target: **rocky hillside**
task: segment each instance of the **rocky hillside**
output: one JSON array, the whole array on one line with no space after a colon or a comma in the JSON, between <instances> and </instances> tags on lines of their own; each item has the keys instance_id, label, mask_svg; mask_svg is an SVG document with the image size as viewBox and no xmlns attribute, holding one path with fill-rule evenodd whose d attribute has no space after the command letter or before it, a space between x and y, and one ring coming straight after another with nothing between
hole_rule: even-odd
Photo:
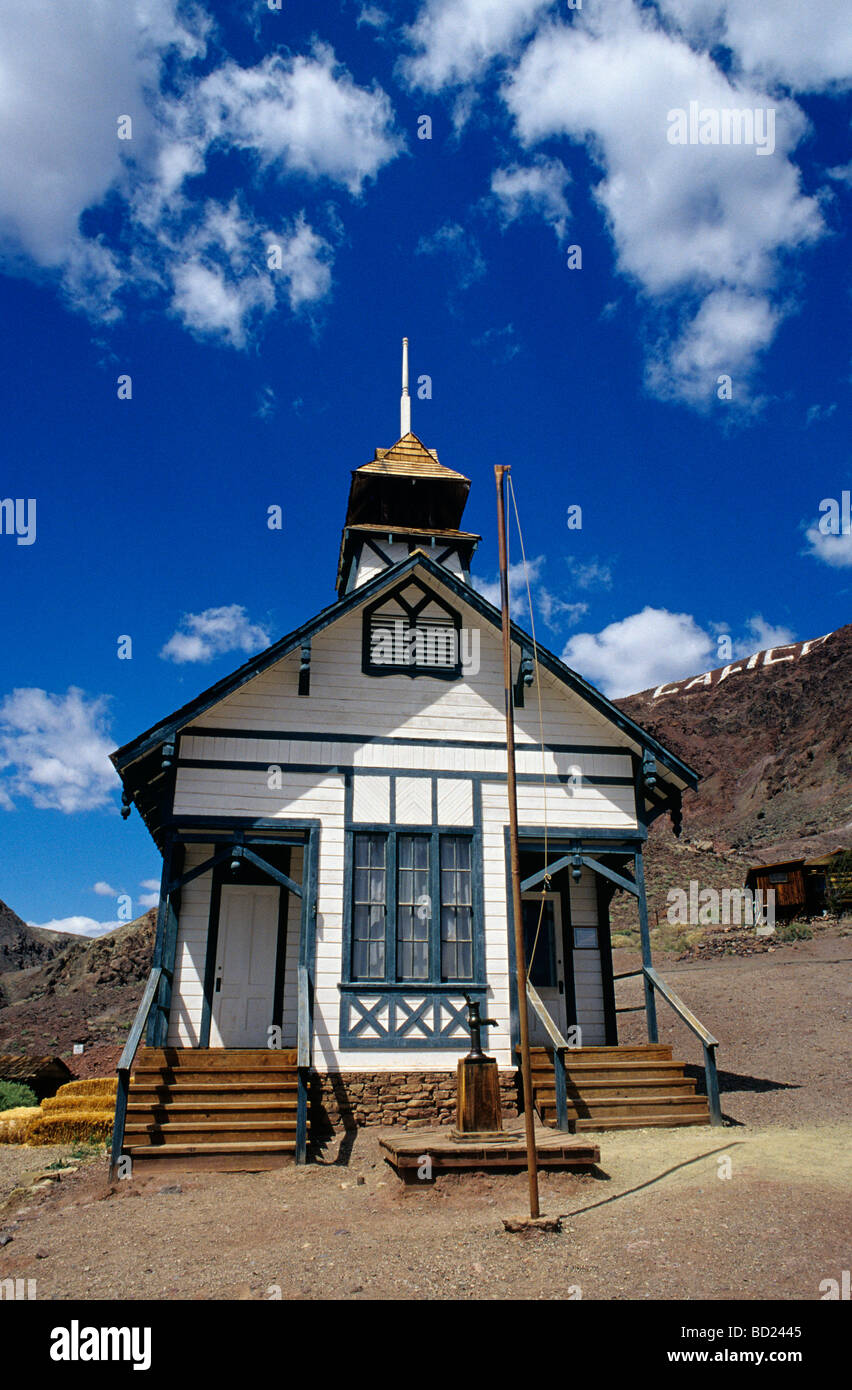
<instances>
[{"instance_id":1,"label":"rocky hillside","mask_svg":"<svg viewBox=\"0 0 852 1390\"><path fill-rule=\"evenodd\" d=\"M823 853L852 843L852 627L847 625L824 638L773 649L707 673L618 700L617 704L693 767L702 776L698 790L684 797L683 836L679 842L673 838L668 818L661 818L652 826L647 866L651 920L665 917L666 893L670 887L686 887L693 878L712 888L741 886L748 864Z\"/></svg>"},{"instance_id":2,"label":"rocky hillside","mask_svg":"<svg viewBox=\"0 0 852 1390\"><path fill-rule=\"evenodd\" d=\"M89 1074L92 1049L107 1062L106 1071L112 1068L138 1005L152 960L156 915L153 910L108 935L94 939L78 937L65 938L67 944L35 968L0 974L0 986L6 998L0 1000L0 1051L50 1052L62 1055L78 1076ZM85 1043L84 1060L73 1055L73 1043Z\"/></svg>"},{"instance_id":3,"label":"rocky hillside","mask_svg":"<svg viewBox=\"0 0 852 1390\"><path fill-rule=\"evenodd\" d=\"M54 933L30 926L0 899L0 976L6 973L18 971L41 965L55 958L74 938L68 934Z\"/></svg>"}]
</instances>

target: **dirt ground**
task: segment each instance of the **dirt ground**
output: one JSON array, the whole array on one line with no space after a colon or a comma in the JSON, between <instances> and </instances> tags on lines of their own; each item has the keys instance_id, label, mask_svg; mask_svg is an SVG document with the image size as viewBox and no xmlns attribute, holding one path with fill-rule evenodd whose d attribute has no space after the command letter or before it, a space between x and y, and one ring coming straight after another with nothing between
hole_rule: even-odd
<instances>
[{"instance_id":1,"label":"dirt ground","mask_svg":"<svg viewBox=\"0 0 852 1390\"><path fill-rule=\"evenodd\" d=\"M403 1185L381 1158L377 1130L359 1130L352 1145L331 1143L317 1163L256 1174L164 1174L107 1185L106 1159L68 1161L77 1170L31 1183L72 1150L0 1146L0 1243L0 1278L35 1278L38 1299L511 1299L820 1299L820 1283L850 1268L852 1141L847 1060L852 940L827 934L753 958L668 964L660 971L718 1037L725 1126L600 1133L601 1162L597 1172L541 1175L542 1210L564 1218L561 1234L508 1235L501 1218L526 1214L526 1174L442 1176L433 1184ZM693 1057L681 1029L677 1030L676 1056ZM633 1003L627 981L618 1002Z\"/></svg>"}]
</instances>

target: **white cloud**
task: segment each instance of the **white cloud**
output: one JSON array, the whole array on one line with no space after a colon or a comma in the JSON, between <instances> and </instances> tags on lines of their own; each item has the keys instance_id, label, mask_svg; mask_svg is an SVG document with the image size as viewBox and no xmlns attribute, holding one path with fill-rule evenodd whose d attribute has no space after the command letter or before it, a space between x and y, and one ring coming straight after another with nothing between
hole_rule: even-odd
<instances>
[{"instance_id":1,"label":"white cloud","mask_svg":"<svg viewBox=\"0 0 852 1390\"><path fill-rule=\"evenodd\" d=\"M269 637L263 628L250 622L244 606L234 604L205 610L196 614L185 614L179 628L160 651L160 656L177 664L207 662L220 655L236 651L252 654L269 645Z\"/></svg>"},{"instance_id":2,"label":"white cloud","mask_svg":"<svg viewBox=\"0 0 852 1390\"><path fill-rule=\"evenodd\" d=\"M713 664L716 643L696 622L691 615L646 606L642 611L610 624L597 634L581 633L570 638L562 654L563 660L611 698L616 698L685 677Z\"/></svg>"},{"instance_id":3,"label":"white cloud","mask_svg":"<svg viewBox=\"0 0 852 1390\"><path fill-rule=\"evenodd\" d=\"M90 917L82 915L73 915L65 918L53 919L44 923L28 923L28 925L36 927L40 930L50 931L92 938L97 938L110 933L126 924L120 921L100 922Z\"/></svg>"},{"instance_id":4,"label":"white cloud","mask_svg":"<svg viewBox=\"0 0 852 1390\"><path fill-rule=\"evenodd\" d=\"M213 23L200 8L185 8L176 0L128 0L121 5L85 0L57 9L45 0L8 0L0 12L0 267L13 274L51 276L72 308L106 324L119 318L132 292L158 297L193 332L242 348L257 325L283 303L295 312L324 298L331 289L330 245L297 207L284 209L283 267L270 275L265 252L269 235L253 205L263 182L299 179L301 185L329 180L356 196L404 146L388 96L379 86L359 87L325 44L307 54L269 55L254 67L242 68L229 58L199 77L191 65L204 54ZM220 201L202 201L196 180L224 152L238 152L242 165ZM125 218L121 245L81 232L81 214L98 208L110 194ZM118 140L117 117L132 119L132 140Z\"/></svg>"},{"instance_id":5,"label":"white cloud","mask_svg":"<svg viewBox=\"0 0 852 1390\"><path fill-rule=\"evenodd\" d=\"M597 587L608 589L612 584L612 573L611 566L594 558L584 562L569 557L567 562L570 570L573 583L584 590Z\"/></svg>"},{"instance_id":6,"label":"white cloud","mask_svg":"<svg viewBox=\"0 0 852 1390\"><path fill-rule=\"evenodd\" d=\"M114 745L107 728L106 697L87 698L82 690L70 686L65 695L51 694L39 688L17 688L0 702L0 771L7 781L0 795L0 805L11 810L16 797L27 799L40 809L57 809L67 813L98 808L110 802L118 784L109 757Z\"/></svg>"},{"instance_id":7,"label":"white cloud","mask_svg":"<svg viewBox=\"0 0 852 1390\"><path fill-rule=\"evenodd\" d=\"M485 274L486 264L476 241L467 230L457 223L446 223L430 236L421 238L416 248L416 254L438 255L443 254L448 256L455 272L458 288L463 290L468 288Z\"/></svg>"},{"instance_id":8,"label":"white cloud","mask_svg":"<svg viewBox=\"0 0 852 1390\"><path fill-rule=\"evenodd\" d=\"M200 260L174 264L172 274L174 290L172 301L173 310L190 330L202 336L221 337L235 347L242 347L246 340L248 323L255 312L269 311L275 300L274 290L266 276L232 280L221 267L201 264Z\"/></svg>"},{"instance_id":9,"label":"white cloud","mask_svg":"<svg viewBox=\"0 0 852 1390\"><path fill-rule=\"evenodd\" d=\"M761 615L756 615L747 620L746 626L749 635L737 640L733 644L733 658L739 659L770 648L790 644L796 641L795 633L786 626L769 624Z\"/></svg>"},{"instance_id":10,"label":"white cloud","mask_svg":"<svg viewBox=\"0 0 852 1390\"><path fill-rule=\"evenodd\" d=\"M281 238L282 256L281 274L287 282L290 306L295 311L304 305L323 299L329 293L331 285L331 272L328 260L330 245L306 223L302 212L297 218L291 231Z\"/></svg>"},{"instance_id":11,"label":"white cloud","mask_svg":"<svg viewBox=\"0 0 852 1390\"><path fill-rule=\"evenodd\" d=\"M402 70L412 84L428 91L437 91L446 86L468 82L475 77L497 56L508 52L533 28L537 18L550 7L551 0L425 0L414 24L406 30L406 39L416 52L402 61Z\"/></svg>"},{"instance_id":12,"label":"white cloud","mask_svg":"<svg viewBox=\"0 0 852 1390\"><path fill-rule=\"evenodd\" d=\"M813 423L829 419L837 411L837 403L834 402L828 405L823 405L816 403L808 408L806 416L806 426L810 426Z\"/></svg>"},{"instance_id":13,"label":"white cloud","mask_svg":"<svg viewBox=\"0 0 852 1390\"><path fill-rule=\"evenodd\" d=\"M158 906L160 895L160 881L157 879L148 879L140 881L140 886L144 891L139 897L139 904L142 911Z\"/></svg>"},{"instance_id":14,"label":"white cloud","mask_svg":"<svg viewBox=\"0 0 852 1390\"><path fill-rule=\"evenodd\" d=\"M527 582L532 592L540 579L542 568L546 562L544 556L538 556L528 561L525 569L523 561L508 564L508 583L510 611L517 620L521 621L516 610L523 606L528 617ZM501 587L499 577L491 582L474 575L471 583L483 597L497 608L501 608Z\"/></svg>"},{"instance_id":15,"label":"white cloud","mask_svg":"<svg viewBox=\"0 0 852 1390\"><path fill-rule=\"evenodd\" d=\"M403 149L403 139L393 128L393 112L388 96L376 83L370 90L358 87L348 73L337 64L332 49L319 44L311 56L281 57L273 54L249 70L229 61L205 78L198 87L197 98L208 142L223 140L232 147L247 150L262 166L280 175L296 172L315 179L327 178L355 194Z\"/></svg>"},{"instance_id":16,"label":"white cloud","mask_svg":"<svg viewBox=\"0 0 852 1390\"><path fill-rule=\"evenodd\" d=\"M541 27L502 90L520 139L528 147L560 135L585 144L604 175L594 191L613 237L618 269L632 280L664 318L664 328L649 361L649 385L661 395L708 402L714 396L717 373L735 371L734 400L747 400L747 377L788 306L775 291L782 257L818 239L824 228L817 200L803 195L799 172L789 157L808 128L804 115L791 99L767 96L760 83L730 80L709 57L658 26L651 10L638 11L628 0L613 0L606 6L582 11L570 25L555 23ZM771 156L759 157L754 145L671 145L668 139L668 112L688 109L694 100L704 109L775 109L775 150Z\"/></svg>"},{"instance_id":17,"label":"white cloud","mask_svg":"<svg viewBox=\"0 0 852 1390\"><path fill-rule=\"evenodd\" d=\"M379 30L384 29L390 21L390 16L378 6L369 4L362 6L357 22L358 27L364 25Z\"/></svg>"},{"instance_id":18,"label":"white cloud","mask_svg":"<svg viewBox=\"0 0 852 1390\"><path fill-rule=\"evenodd\" d=\"M660 0L661 9L683 27L684 32L694 41L724 44L733 50L736 64L747 74L772 82L781 82L800 92L847 88L852 84L852 30L847 9L835 0L772 0L771 6L755 4L755 0Z\"/></svg>"},{"instance_id":19,"label":"white cloud","mask_svg":"<svg viewBox=\"0 0 852 1390\"><path fill-rule=\"evenodd\" d=\"M119 895L117 890L113 888L110 884L104 881L98 881L93 886L92 890L96 895L115 897Z\"/></svg>"},{"instance_id":20,"label":"white cloud","mask_svg":"<svg viewBox=\"0 0 852 1390\"><path fill-rule=\"evenodd\" d=\"M846 568L852 566L852 531L829 534L822 532L816 524L807 529L805 534L811 556L833 568Z\"/></svg>"},{"instance_id":21,"label":"white cloud","mask_svg":"<svg viewBox=\"0 0 852 1390\"><path fill-rule=\"evenodd\" d=\"M540 158L527 166L515 165L494 171L491 181L491 190L497 203L504 226L528 215L538 216L552 226L560 243L564 240L570 216L570 209L563 190L570 181L570 175L560 160Z\"/></svg>"},{"instance_id":22,"label":"white cloud","mask_svg":"<svg viewBox=\"0 0 852 1390\"><path fill-rule=\"evenodd\" d=\"M545 624L549 627L554 628L577 622L588 610L588 603L565 600L555 594L542 583L542 571L547 559L541 555L529 560L525 568L523 561L509 564L508 573L509 603L511 617L529 631L530 627L529 595L527 589ZM472 581L474 587L497 608L501 607L501 593L499 577L491 582L474 575Z\"/></svg>"},{"instance_id":23,"label":"white cloud","mask_svg":"<svg viewBox=\"0 0 852 1390\"><path fill-rule=\"evenodd\" d=\"M598 633L580 633L570 638L562 653L563 660L611 698L617 698L718 668L731 659L740 659L762 650L795 642L795 634L786 626L771 624L758 613L746 621L744 634L731 642L731 658L719 656L719 636L730 636L730 625L723 623L709 624L711 631L705 631L692 615L646 606L642 611L610 624Z\"/></svg>"}]
</instances>

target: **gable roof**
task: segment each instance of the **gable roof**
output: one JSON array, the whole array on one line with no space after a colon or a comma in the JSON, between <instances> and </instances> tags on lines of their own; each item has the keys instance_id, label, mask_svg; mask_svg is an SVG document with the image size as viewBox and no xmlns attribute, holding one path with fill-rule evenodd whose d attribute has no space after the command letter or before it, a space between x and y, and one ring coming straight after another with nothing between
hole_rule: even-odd
<instances>
[{"instance_id":1,"label":"gable roof","mask_svg":"<svg viewBox=\"0 0 852 1390\"><path fill-rule=\"evenodd\" d=\"M180 729L341 617L358 608L415 570L419 568L499 630L502 624L501 612L472 587L430 558L424 551L417 549L408 556L322 610L312 619L267 648L186 704L114 752L110 758L124 782L125 774L136 761L160 745L171 741ZM686 787L697 787L698 774L546 648L537 643L538 663L625 734L650 753ZM513 642L531 653L533 648L532 638L513 621L511 631Z\"/></svg>"}]
</instances>

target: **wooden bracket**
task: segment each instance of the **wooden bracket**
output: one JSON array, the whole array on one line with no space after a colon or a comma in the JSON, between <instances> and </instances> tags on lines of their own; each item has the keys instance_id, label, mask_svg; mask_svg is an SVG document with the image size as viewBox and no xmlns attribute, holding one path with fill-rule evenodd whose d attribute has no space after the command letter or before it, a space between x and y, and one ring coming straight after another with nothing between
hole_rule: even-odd
<instances>
[{"instance_id":1,"label":"wooden bracket","mask_svg":"<svg viewBox=\"0 0 852 1390\"><path fill-rule=\"evenodd\" d=\"M310 692L311 644L310 639L302 643L298 679L298 696L308 696Z\"/></svg>"}]
</instances>

